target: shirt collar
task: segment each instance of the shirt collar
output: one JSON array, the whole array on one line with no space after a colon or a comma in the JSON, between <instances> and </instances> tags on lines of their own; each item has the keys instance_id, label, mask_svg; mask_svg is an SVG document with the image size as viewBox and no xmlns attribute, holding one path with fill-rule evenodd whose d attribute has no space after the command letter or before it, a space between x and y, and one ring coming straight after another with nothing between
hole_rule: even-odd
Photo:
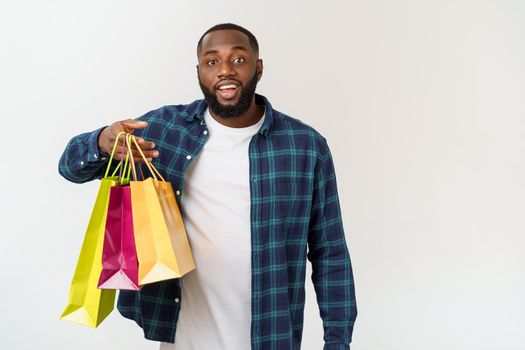
<instances>
[{"instance_id":1,"label":"shirt collar","mask_svg":"<svg viewBox=\"0 0 525 350\"><path fill-rule=\"evenodd\" d=\"M259 133L267 136L273 123L273 115L274 111L270 103L267 98L259 94L255 94L255 103L259 105L265 105L265 119L261 127L258 132ZM198 101L193 113L189 113L188 117L185 119L188 121L194 121L192 120L197 119L204 123L204 114L208 106L207 101L203 99Z\"/></svg>"}]
</instances>

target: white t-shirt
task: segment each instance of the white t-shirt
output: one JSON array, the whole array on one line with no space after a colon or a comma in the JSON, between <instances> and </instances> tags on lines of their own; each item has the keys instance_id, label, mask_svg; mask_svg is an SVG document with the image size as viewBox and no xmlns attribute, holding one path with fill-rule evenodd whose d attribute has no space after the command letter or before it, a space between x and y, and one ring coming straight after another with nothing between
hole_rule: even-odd
<instances>
[{"instance_id":1,"label":"white t-shirt","mask_svg":"<svg viewBox=\"0 0 525 350\"><path fill-rule=\"evenodd\" d=\"M264 120L265 115L254 125L242 128L233 128L220 124L206 111L204 118L209 131L209 137L202 150L190 165L187 171L181 201L185 214L184 221L196 266L197 268L181 278L182 298L174 345L169 343L161 343L160 350L245 350L251 348L251 239L249 166L248 149L251 138L258 132Z\"/></svg>"}]
</instances>

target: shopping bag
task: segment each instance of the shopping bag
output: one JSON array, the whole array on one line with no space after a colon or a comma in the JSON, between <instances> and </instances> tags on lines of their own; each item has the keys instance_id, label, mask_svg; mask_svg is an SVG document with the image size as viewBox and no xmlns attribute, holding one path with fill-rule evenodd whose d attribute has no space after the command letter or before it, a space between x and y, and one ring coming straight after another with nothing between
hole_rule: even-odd
<instances>
[{"instance_id":1,"label":"shopping bag","mask_svg":"<svg viewBox=\"0 0 525 350\"><path fill-rule=\"evenodd\" d=\"M102 259L102 269L98 284L98 288L107 289L139 290L138 275L138 263L135 245L131 203L131 196L129 184L129 171L125 171L128 165L129 151L126 157L123 174L119 177L119 184L111 188L110 192L105 229Z\"/></svg>"},{"instance_id":2,"label":"shopping bag","mask_svg":"<svg viewBox=\"0 0 525 350\"><path fill-rule=\"evenodd\" d=\"M101 181L99 189L81 249L69 292L68 303L60 318L62 320L68 321L95 328L110 314L114 307L115 295L115 290L102 290L97 288L99 276L102 269L102 250L106 218L110 189L116 185L118 179L115 175L121 164L115 170L111 176L108 175L119 138L126 133L120 133L117 137L104 177Z\"/></svg>"},{"instance_id":3,"label":"shopping bag","mask_svg":"<svg viewBox=\"0 0 525 350\"><path fill-rule=\"evenodd\" d=\"M130 155L133 178L130 182L132 204L133 222L136 246L139 263L139 281L141 285L174 278L179 278L196 268L180 211L176 202L171 183L165 180L152 163L148 161L137 142L134 136L127 138L128 143L133 142L152 176L141 181L137 179L133 156ZM131 149L130 143L127 149Z\"/></svg>"}]
</instances>

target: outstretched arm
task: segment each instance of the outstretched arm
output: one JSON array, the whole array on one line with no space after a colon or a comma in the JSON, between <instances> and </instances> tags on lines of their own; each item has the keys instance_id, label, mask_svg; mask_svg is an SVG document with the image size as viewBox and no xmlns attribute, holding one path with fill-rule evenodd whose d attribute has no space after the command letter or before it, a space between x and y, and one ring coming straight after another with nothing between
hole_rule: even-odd
<instances>
[{"instance_id":1,"label":"outstretched arm","mask_svg":"<svg viewBox=\"0 0 525 350\"><path fill-rule=\"evenodd\" d=\"M68 180L77 183L82 183L103 177L116 136L122 131L130 133L137 129L143 129L149 124L144 121L128 119L123 121L118 121L107 127L104 127L91 132L81 134L72 138L66 147L60 159L58 169L59 173ZM141 138L138 138L139 144L147 157L151 159L158 156L154 143L145 141ZM121 160L125 155L125 148L118 147L114 156L114 160ZM142 161L142 158L136 158L136 161Z\"/></svg>"}]
</instances>

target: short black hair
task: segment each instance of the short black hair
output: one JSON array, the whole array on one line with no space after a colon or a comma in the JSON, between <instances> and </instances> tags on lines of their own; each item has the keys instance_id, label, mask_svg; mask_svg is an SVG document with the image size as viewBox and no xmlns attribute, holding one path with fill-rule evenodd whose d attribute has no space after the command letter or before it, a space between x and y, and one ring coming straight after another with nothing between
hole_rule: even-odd
<instances>
[{"instance_id":1,"label":"short black hair","mask_svg":"<svg viewBox=\"0 0 525 350\"><path fill-rule=\"evenodd\" d=\"M235 30L240 32L244 34L248 37L250 45L257 55L259 54L259 48L257 40L251 32L245 28L235 24L231 23L221 23L223 24L218 24L208 29L200 38L198 42L197 49L197 53L199 53L201 49L204 36L211 32L219 30Z\"/></svg>"}]
</instances>

